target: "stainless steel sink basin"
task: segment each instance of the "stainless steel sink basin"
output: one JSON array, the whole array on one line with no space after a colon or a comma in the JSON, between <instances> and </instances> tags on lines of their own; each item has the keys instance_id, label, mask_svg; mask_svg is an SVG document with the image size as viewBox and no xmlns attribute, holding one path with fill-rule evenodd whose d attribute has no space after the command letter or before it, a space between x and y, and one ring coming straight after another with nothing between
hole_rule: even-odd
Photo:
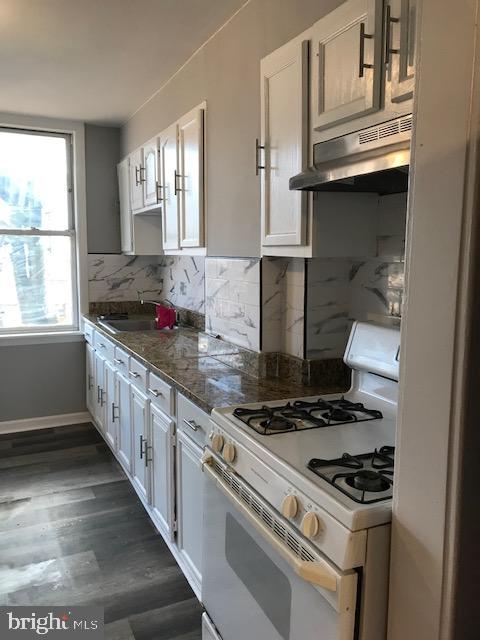
<instances>
[{"instance_id":1,"label":"stainless steel sink basin","mask_svg":"<svg viewBox=\"0 0 480 640\"><path fill-rule=\"evenodd\" d=\"M114 334L121 332L146 331L155 330L155 319L138 319L133 318L129 319L103 320L99 320L99 325Z\"/></svg>"}]
</instances>

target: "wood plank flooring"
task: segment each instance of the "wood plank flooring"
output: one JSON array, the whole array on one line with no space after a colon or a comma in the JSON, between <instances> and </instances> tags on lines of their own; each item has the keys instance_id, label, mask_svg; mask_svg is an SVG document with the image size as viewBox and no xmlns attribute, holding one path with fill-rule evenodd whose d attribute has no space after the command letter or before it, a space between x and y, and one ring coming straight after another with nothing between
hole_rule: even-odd
<instances>
[{"instance_id":1,"label":"wood plank flooring","mask_svg":"<svg viewBox=\"0 0 480 640\"><path fill-rule=\"evenodd\" d=\"M80 605L95 604L105 607L106 639L113 640L199 640L201 636L201 607L165 543L154 527L121 468L94 427L89 423L43 430L0 435L0 605Z\"/></svg>"}]
</instances>

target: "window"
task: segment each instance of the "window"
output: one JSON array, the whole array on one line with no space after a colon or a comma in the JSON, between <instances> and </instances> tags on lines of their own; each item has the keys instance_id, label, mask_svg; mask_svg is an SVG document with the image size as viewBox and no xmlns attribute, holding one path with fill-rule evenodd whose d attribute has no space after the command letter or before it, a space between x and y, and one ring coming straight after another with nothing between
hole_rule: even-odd
<instances>
[{"instance_id":1,"label":"window","mask_svg":"<svg viewBox=\"0 0 480 640\"><path fill-rule=\"evenodd\" d=\"M76 262L76 244L72 200L71 135L16 129L0 128L0 333L35 332L71 330L77 327Z\"/></svg>"}]
</instances>

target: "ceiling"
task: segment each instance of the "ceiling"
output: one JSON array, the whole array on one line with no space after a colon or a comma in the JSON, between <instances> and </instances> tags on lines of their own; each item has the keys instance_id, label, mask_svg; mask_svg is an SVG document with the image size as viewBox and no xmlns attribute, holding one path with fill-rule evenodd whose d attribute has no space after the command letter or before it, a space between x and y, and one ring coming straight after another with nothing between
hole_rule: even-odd
<instances>
[{"instance_id":1,"label":"ceiling","mask_svg":"<svg viewBox=\"0 0 480 640\"><path fill-rule=\"evenodd\" d=\"M82 120L100 124L122 124L158 89L162 86L191 55L244 4L246 0L0 0L0 111Z\"/></svg>"}]
</instances>

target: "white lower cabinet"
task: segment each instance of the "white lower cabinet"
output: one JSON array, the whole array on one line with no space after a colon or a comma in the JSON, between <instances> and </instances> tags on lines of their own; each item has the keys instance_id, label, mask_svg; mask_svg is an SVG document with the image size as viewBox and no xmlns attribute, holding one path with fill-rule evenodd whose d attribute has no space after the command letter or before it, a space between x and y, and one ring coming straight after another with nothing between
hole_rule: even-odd
<instances>
[{"instance_id":1,"label":"white lower cabinet","mask_svg":"<svg viewBox=\"0 0 480 640\"><path fill-rule=\"evenodd\" d=\"M100 429L104 434L105 430L105 404L106 400L105 379L105 359L100 356L97 351L95 353L95 379L96 401L94 405L94 416Z\"/></svg>"},{"instance_id":2,"label":"white lower cabinet","mask_svg":"<svg viewBox=\"0 0 480 640\"><path fill-rule=\"evenodd\" d=\"M117 423L118 411L117 396L116 371L114 365L106 361L104 367L104 382L106 395L105 400L105 437L108 443L113 450L116 450L117 444Z\"/></svg>"},{"instance_id":3,"label":"white lower cabinet","mask_svg":"<svg viewBox=\"0 0 480 640\"><path fill-rule=\"evenodd\" d=\"M87 408L93 416L95 413L95 407L97 400L95 378L95 352L92 346L87 343L86 346L86 388L87 392L86 401Z\"/></svg>"},{"instance_id":4,"label":"white lower cabinet","mask_svg":"<svg viewBox=\"0 0 480 640\"><path fill-rule=\"evenodd\" d=\"M116 376L117 380L118 425L117 455L121 464L129 474L131 471L131 461L132 441L131 430L130 407L130 384L127 379L117 372Z\"/></svg>"},{"instance_id":5,"label":"white lower cabinet","mask_svg":"<svg viewBox=\"0 0 480 640\"><path fill-rule=\"evenodd\" d=\"M177 543L180 554L189 571L191 580L199 592L201 588L202 541L203 517L202 505L203 501L203 476L201 466L202 449L194 440L181 430L177 430L176 480L177 522Z\"/></svg>"},{"instance_id":6,"label":"white lower cabinet","mask_svg":"<svg viewBox=\"0 0 480 640\"><path fill-rule=\"evenodd\" d=\"M148 409L149 401L147 397L134 386L130 384L130 397L132 446L132 480L138 492L145 501L148 501L148 491L149 487L147 467L151 456L148 446Z\"/></svg>"},{"instance_id":7,"label":"white lower cabinet","mask_svg":"<svg viewBox=\"0 0 480 640\"><path fill-rule=\"evenodd\" d=\"M150 403L149 420L150 431L149 448L151 459L151 492L150 499L152 514L156 524L168 539L173 540L175 527L174 502L174 422L152 403Z\"/></svg>"}]
</instances>

